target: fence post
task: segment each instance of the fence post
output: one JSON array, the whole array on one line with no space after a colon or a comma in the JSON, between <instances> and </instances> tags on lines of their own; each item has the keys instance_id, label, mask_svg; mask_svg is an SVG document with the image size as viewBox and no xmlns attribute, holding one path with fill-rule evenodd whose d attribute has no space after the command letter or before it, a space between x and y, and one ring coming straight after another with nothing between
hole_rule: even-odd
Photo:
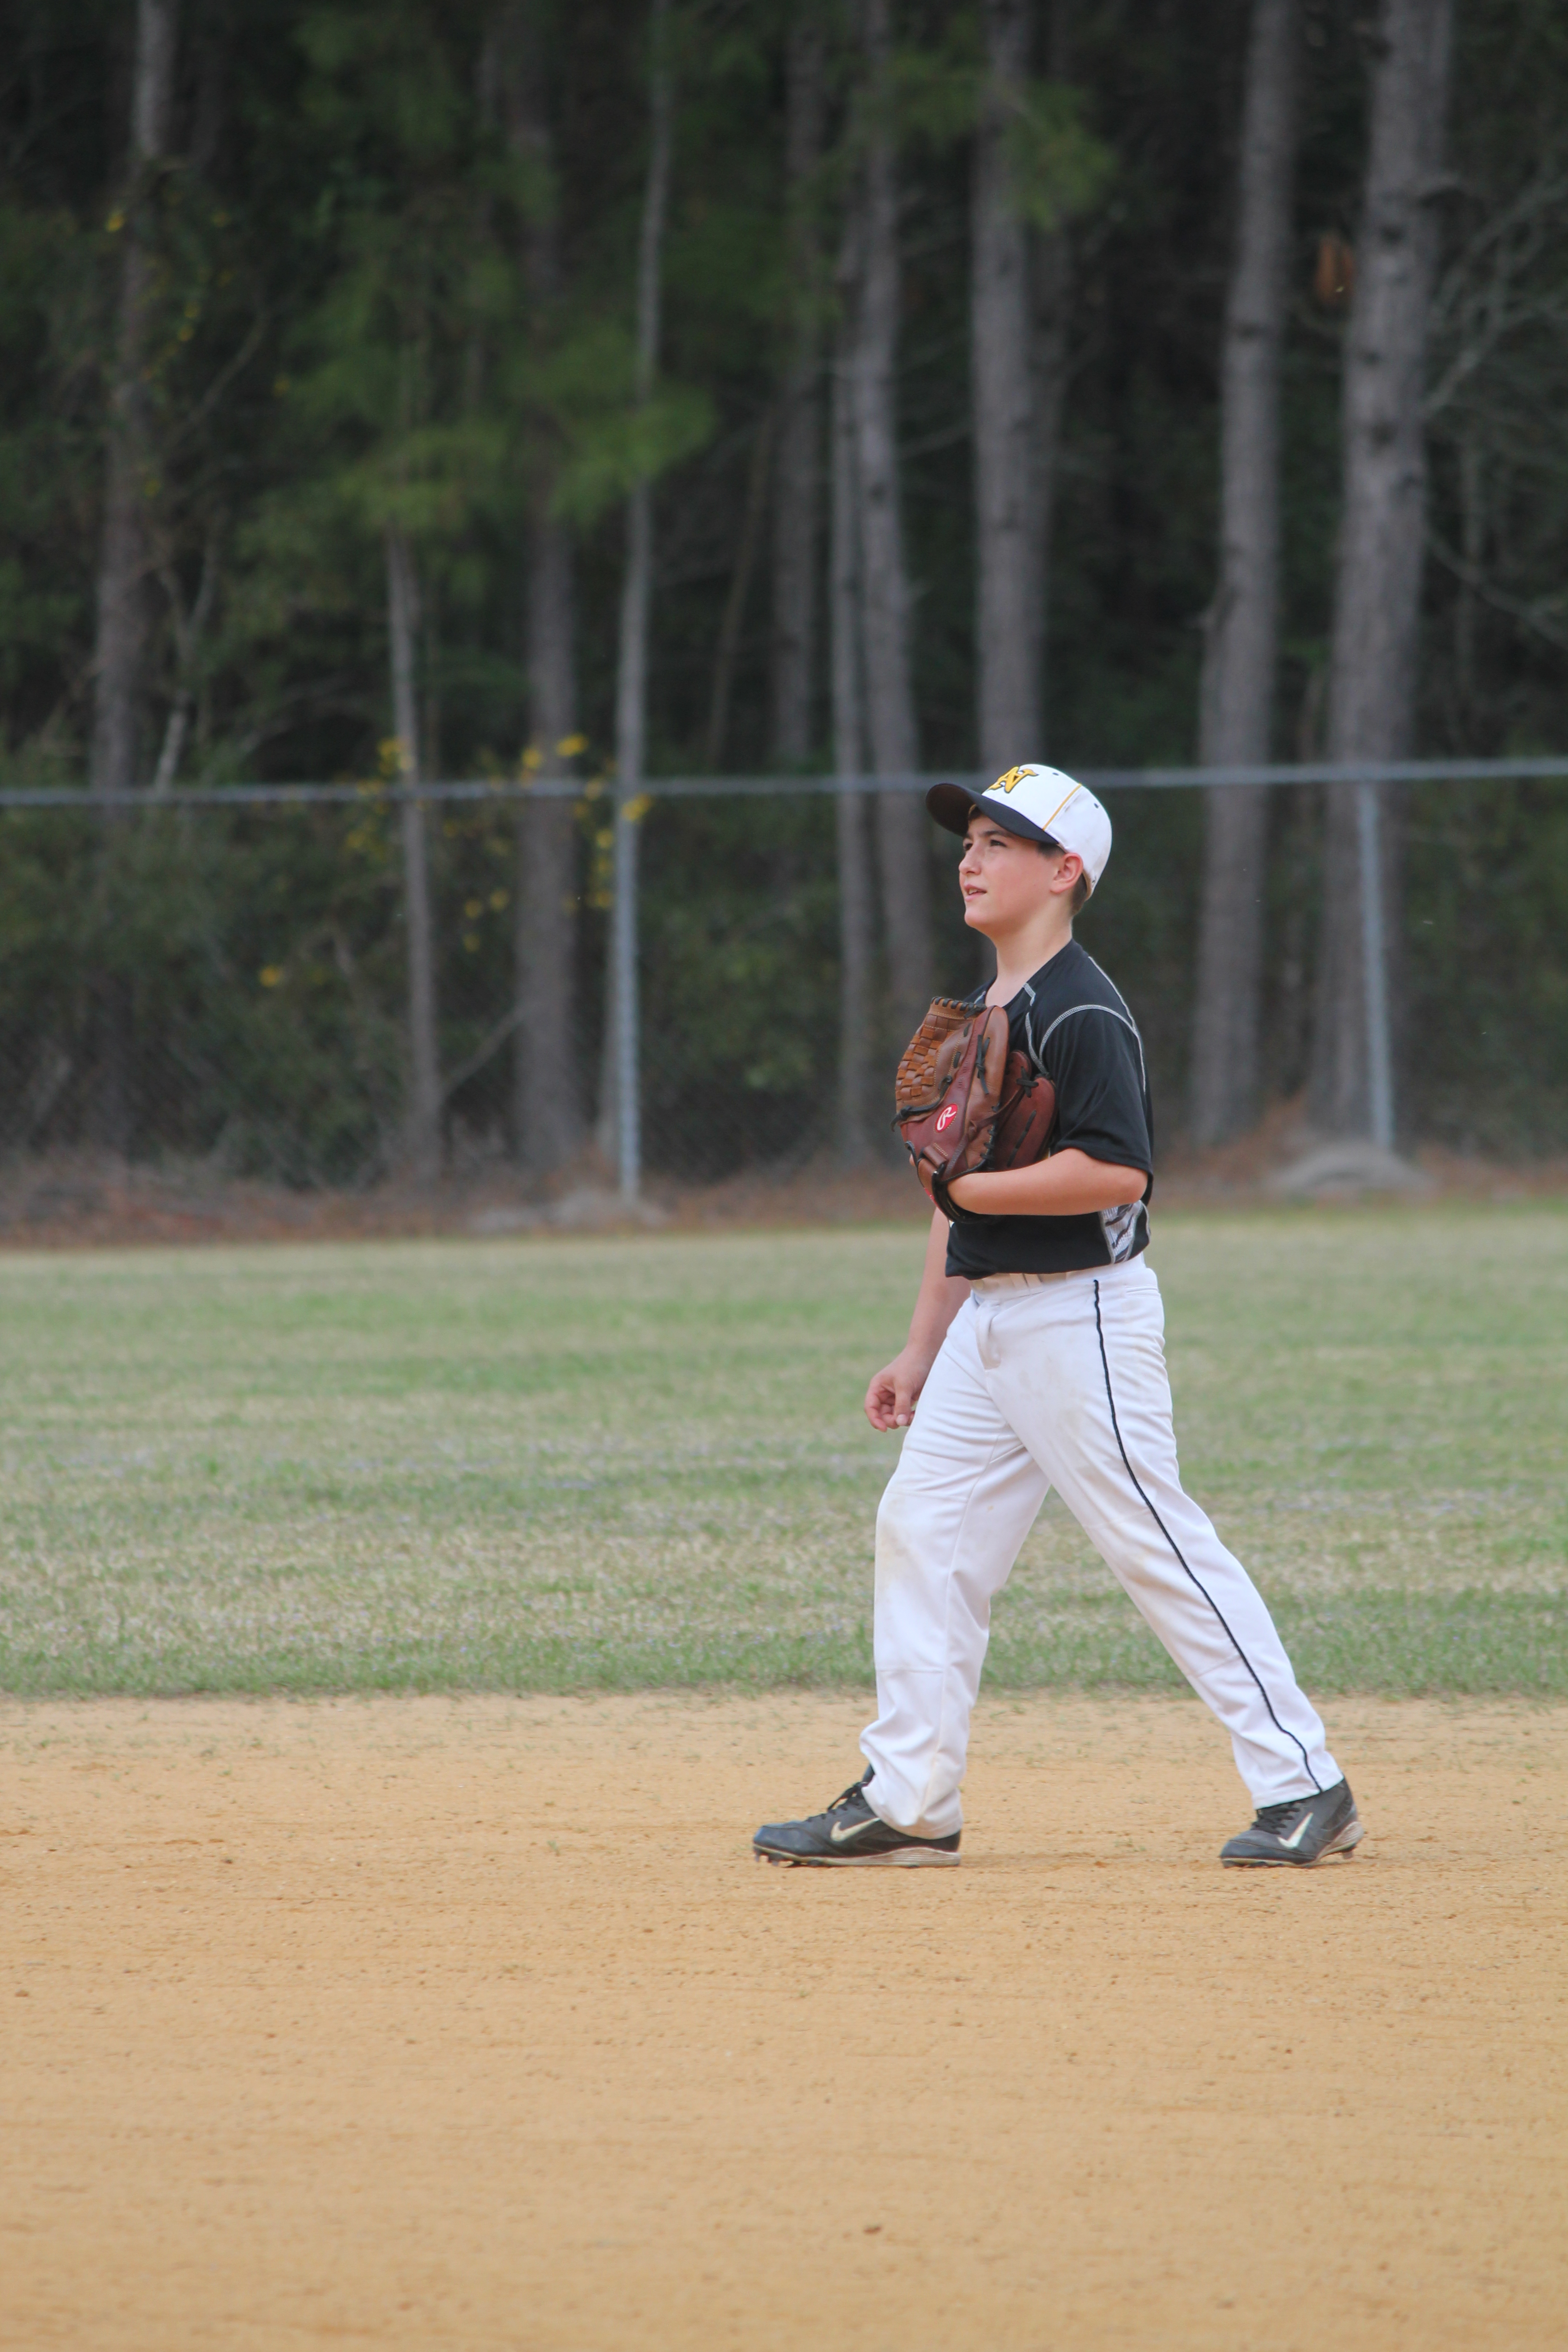
<instances>
[{"instance_id":1,"label":"fence post","mask_svg":"<svg viewBox=\"0 0 1568 2352\"><path fill-rule=\"evenodd\" d=\"M1363 780L1356 787L1363 948L1363 977L1366 1065L1371 1140L1384 1150L1393 1151L1394 1141L1381 825L1380 788Z\"/></svg>"},{"instance_id":2,"label":"fence post","mask_svg":"<svg viewBox=\"0 0 1568 2352\"><path fill-rule=\"evenodd\" d=\"M629 1204L638 1198L641 1168L638 973L638 825L647 805L644 796L617 794L615 825L611 959L611 1017L614 1041L613 1073L617 1171L621 1196Z\"/></svg>"}]
</instances>

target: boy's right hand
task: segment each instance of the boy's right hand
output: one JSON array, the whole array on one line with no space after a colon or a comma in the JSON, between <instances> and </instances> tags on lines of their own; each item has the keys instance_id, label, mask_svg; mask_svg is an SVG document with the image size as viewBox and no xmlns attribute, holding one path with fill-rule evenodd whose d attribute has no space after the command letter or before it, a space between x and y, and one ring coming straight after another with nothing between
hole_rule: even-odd
<instances>
[{"instance_id":1,"label":"boy's right hand","mask_svg":"<svg viewBox=\"0 0 1568 2352\"><path fill-rule=\"evenodd\" d=\"M880 1432L909 1425L912 1419L916 1402L928 1377L932 1359L907 1345L892 1361L874 1375L867 1391L864 1409L870 1425Z\"/></svg>"}]
</instances>

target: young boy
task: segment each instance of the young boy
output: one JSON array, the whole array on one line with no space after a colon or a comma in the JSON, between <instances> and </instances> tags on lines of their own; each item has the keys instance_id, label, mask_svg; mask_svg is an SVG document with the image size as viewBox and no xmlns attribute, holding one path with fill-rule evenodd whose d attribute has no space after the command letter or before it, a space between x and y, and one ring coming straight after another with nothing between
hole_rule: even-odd
<instances>
[{"instance_id":1,"label":"young boy","mask_svg":"<svg viewBox=\"0 0 1568 2352\"><path fill-rule=\"evenodd\" d=\"M1016 766L980 796L941 784L926 796L933 818L965 842L959 875L967 923L993 943L998 971L983 1002L1007 1009L1011 1043L1056 1087L1057 1118L1049 1156L1034 1165L962 1177L949 1188L958 1218L935 1214L908 1342L870 1383L864 1408L874 1428L910 1431L879 1513L875 1597L878 1717L860 1740L867 1771L821 1814L758 1830L753 1849L773 1862L842 1865L957 1864L968 1729L987 1643L990 1605L1053 1485L1175 1662L1226 1728L1258 1817L1219 1856L1230 1865L1307 1865L1350 1853L1363 1833L1352 1799L1257 1589L1179 1482L1157 1279L1145 1262L1152 1164L1150 1105L1140 1033L1119 992L1072 936L1072 918L1100 880L1110 851L1110 824L1099 800L1059 771Z\"/></svg>"}]
</instances>

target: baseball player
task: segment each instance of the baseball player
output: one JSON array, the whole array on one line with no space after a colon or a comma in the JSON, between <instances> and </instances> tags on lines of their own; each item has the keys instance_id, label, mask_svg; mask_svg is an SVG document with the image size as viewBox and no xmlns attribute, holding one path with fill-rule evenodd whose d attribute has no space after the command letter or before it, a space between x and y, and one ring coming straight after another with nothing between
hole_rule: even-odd
<instances>
[{"instance_id":1,"label":"baseball player","mask_svg":"<svg viewBox=\"0 0 1568 2352\"><path fill-rule=\"evenodd\" d=\"M1050 1153L1034 1163L959 1176L934 1217L907 1344L870 1381L864 1408L874 1428L909 1432L878 1517L874 1626L879 1712L860 1740L866 1771L820 1814L759 1829L753 1849L777 1864L948 1866L959 1863L967 1737L988 1639L990 1607L1053 1485L1178 1666L1226 1729L1257 1819L1221 1850L1225 1864L1306 1866L1350 1853L1363 1833L1352 1796L1258 1591L1179 1480L1157 1279L1146 1262L1152 1164L1151 1109L1142 1040L1128 1005L1072 934L1072 918L1100 881L1110 852L1111 824L1096 796L1060 772L1031 763L1013 768L979 796L945 783L926 795L932 817L965 842L958 874L967 923L995 948L996 979L971 1003L1005 1009L1009 1045L1057 1089Z\"/></svg>"}]
</instances>

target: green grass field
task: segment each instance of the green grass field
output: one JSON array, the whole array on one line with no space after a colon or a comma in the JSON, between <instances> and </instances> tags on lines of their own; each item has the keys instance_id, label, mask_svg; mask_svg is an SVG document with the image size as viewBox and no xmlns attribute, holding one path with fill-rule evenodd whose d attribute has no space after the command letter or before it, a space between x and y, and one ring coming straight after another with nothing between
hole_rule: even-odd
<instances>
[{"instance_id":1,"label":"green grass field","mask_svg":"<svg viewBox=\"0 0 1568 2352\"><path fill-rule=\"evenodd\" d=\"M872 1515L898 1442L871 1433L858 1412L866 1378L901 1340L921 1242L913 1229L686 1237L247 1248L0 1257L4 1396L0 1685L16 1693L759 1685L867 1678ZM1568 1213L1526 1208L1165 1216L1155 1235L1185 1477L1268 1594L1309 1685L1393 1692L1568 1690ZM996 1611L990 1673L1001 1684L1171 1684L1174 1674L1069 1519L1051 1503Z\"/></svg>"}]
</instances>

